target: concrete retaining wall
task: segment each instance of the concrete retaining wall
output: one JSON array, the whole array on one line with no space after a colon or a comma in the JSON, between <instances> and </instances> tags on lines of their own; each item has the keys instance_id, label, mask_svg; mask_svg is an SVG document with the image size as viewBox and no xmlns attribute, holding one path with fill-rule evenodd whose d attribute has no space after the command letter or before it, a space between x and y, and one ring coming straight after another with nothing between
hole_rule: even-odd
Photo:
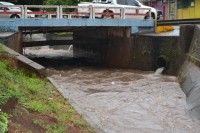
<instances>
[{"instance_id":1,"label":"concrete retaining wall","mask_svg":"<svg viewBox=\"0 0 200 133\"><path fill-rule=\"evenodd\" d=\"M21 42L22 38L21 37L21 33L19 32L1 32L0 35L0 43L1 43L15 51L19 53L22 53L22 47Z\"/></svg>"},{"instance_id":2,"label":"concrete retaining wall","mask_svg":"<svg viewBox=\"0 0 200 133\"><path fill-rule=\"evenodd\" d=\"M178 66L177 64L177 60L180 55L181 57L182 51L181 53L182 49L181 46L179 42L179 37L177 36L164 36L150 35L146 34L148 35L141 35L133 36L132 46L131 57L130 67L136 69L148 71L154 71L158 68L157 63L157 58L160 56L165 56L166 60L168 63L166 67L167 67L165 73L173 75L176 75L176 71Z\"/></svg>"},{"instance_id":3,"label":"concrete retaining wall","mask_svg":"<svg viewBox=\"0 0 200 133\"><path fill-rule=\"evenodd\" d=\"M200 25L189 25L184 28L188 30L187 35L189 35L185 38L190 38L188 39L192 42L188 42L185 46L187 54L187 59L182 66L182 67L179 72L178 79L180 83L182 89L186 95L187 97L187 101L190 112L194 118L200 120ZM192 38L191 36L192 34Z\"/></svg>"},{"instance_id":4,"label":"concrete retaining wall","mask_svg":"<svg viewBox=\"0 0 200 133\"><path fill-rule=\"evenodd\" d=\"M35 62L20 54L4 45L0 44L0 45L3 49L5 51L11 55L16 59L16 62L15 62L17 66L17 67L22 68L23 68L29 71L34 72L42 76L46 76L45 69L45 67L44 67L39 64Z\"/></svg>"},{"instance_id":5,"label":"concrete retaining wall","mask_svg":"<svg viewBox=\"0 0 200 133\"><path fill-rule=\"evenodd\" d=\"M153 71L157 69L156 60L161 55L165 55L169 61L168 70L164 73L176 75L177 70L180 66L178 63L177 59L183 55L182 51L184 51L180 44L178 35L176 36L160 36L144 34L131 35L130 28L122 28L105 30L103 28L99 30L94 30L80 31L74 32L74 39L77 40L74 44L74 55L78 57L83 57L90 58L103 64L110 67L123 68L127 68L141 70Z\"/></svg>"}]
</instances>

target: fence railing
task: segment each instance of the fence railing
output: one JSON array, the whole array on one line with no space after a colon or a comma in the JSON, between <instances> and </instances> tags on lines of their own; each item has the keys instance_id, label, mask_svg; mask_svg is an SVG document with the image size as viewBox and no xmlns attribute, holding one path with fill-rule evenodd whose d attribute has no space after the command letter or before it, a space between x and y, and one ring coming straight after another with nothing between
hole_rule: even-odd
<instances>
[{"instance_id":1,"label":"fence railing","mask_svg":"<svg viewBox=\"0 0 200 133\"><path fill-rule=\"evenodd\" d=\"M11 15L16 15L21 18L49 18L47 19L56 18L65 18L69 19L74 18L88 18L92 19L99 18L114 18L118 19L135 18L143 18L148 15L149 18L151 18L151 8L128 7L105 7L84 6L69 6L61 5L63 6L53 5L0 5L0 18L7 17L12 18Z\"/></svg>"}]
</instances>

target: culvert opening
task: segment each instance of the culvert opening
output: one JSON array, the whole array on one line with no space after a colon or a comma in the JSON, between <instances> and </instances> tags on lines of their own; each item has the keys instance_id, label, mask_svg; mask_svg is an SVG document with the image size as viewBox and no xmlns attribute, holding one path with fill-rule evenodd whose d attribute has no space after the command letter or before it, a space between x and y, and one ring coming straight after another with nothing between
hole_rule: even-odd
<instances>
[{"instance_id":1,"label":"culvert opening","mask_svg":"<svg viewBox=\"0 0 200 133\"><path fill-rule=\"evenodd\" d=\"M159 56L156 61L157 68L165 68L165 70L168 66L169 61L168 60L166 56Z\"/></svg>"}]
</instances>

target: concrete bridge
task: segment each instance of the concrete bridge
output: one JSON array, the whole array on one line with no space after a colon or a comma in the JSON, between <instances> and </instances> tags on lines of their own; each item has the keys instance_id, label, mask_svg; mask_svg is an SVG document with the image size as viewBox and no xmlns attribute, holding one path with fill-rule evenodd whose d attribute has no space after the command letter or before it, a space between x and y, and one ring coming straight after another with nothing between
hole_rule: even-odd
<instances>
[{"instance_id":1,"label":"concrete bridge","mask_svg":"<svg viewBox=\"0 0 200 133\"><path fill-rule=\"evenodd\" d=\"M39 19L29 18L13 19L9 19L3 18L5 19L0 19L0 31L4 32L5 31L19 31L20 28L25 30L26 29L28 30L41 29L41 28L49 30L52 28L56 30L62 29L66 31L72 31L77 29L78 28L82 30L86 30L87 28L91 29L92 28L102 28L100 27L109 28L116 28L114 29L121 28L129 28L131 29L131 33L137 33L143 31L154 31L154 20L141 20L121 19L74 19Z\"/></svg>"},{"instance_id":2,"label":"concrete bridge","mask_svg":"<svg viewBox=\"0 0 200 133\"><path fill-rule=\"evenodd\" d=\"M138 16L142 15L145 16L145 14L133 13L134 14L126 13L126 10L147 10L151 11L151 9L131 8L114 8L120 12L114 14L115 17L112 19L100 19L96 16L103 14L96 11L96 8L104 8L109 9L115 7L89 7L67 6L56 6L50 5L46 6L42 5L19 5L9 6L1 5L0 7L4 9L8 7L18 7L19 11L12 12L12 11L3 10L3 12L0 12L0 15L5 14L19 17L19 19L7 18L0 18L0 31L14 31L27 30L42 29L40 28L47 29L51 29L58 30L62 29L66 31L72 31L77 29L81 30L85 30L88 28L102 28L100 27L109 28L130 28L132 34L144 31L154 31L155 21L152 19L141 19L143 20L135 19L129 19L130 16ZM78 8L86 8L86 12L78 12ZM33 8L37 11L31 11L28 9L33 9ZM34 18L29 18L34 15Z\"/></svg>"},{"instance_id":3,"label":"concrete bridge","mask_svg":"<svg viewBox=\"0 0 200 133\"><path fill-rule=\"evenodd\" d=\"M16 51L22 54L22 49L24 45L23 40L23 34L31 33L40 33L65 32L73 32L73 36L74 54L76 56L89 57L93 56L97 60L105 62L109 62L110 65L126 67L129 64L131 44L133 40L131 39L133 34L144 32L153 32L155 28L155 19L130 19L131 16L138 16L143 15L142 18L147 14L138 14L139 10L149 10L151 13L151 8L138 8L106 7L95 7L87 6L89 7L71 6L62 6L50 5L46 6L42 5L19 5L9 6L1 5L0 7L4 8L3 12L0 12L0 15L4 14L9 16L12 18L0 18L0 32L17 32L13 35L14 41L10 43L10 47ZM109 19L100 18L97 16L106 15L106 14L97 12L96 8L104 8L105 10L113 8L119 12L117 13L113 13L114 17ZM67 40L51 40L46 43L42 42L34 42L27 44L30 46L34 46L42 44L49 44L54 45L59 44L63 44L67 45ZM18 7L18 12L11 12L4 9L10 7ZM78 9L83 8L86 10L83 12L79 12ZM111 50L106 47L111 46L113 50L116 49L116 51ZM129 12L132 10L136 13L131 13L125 12L128 10ZM18 17L12 19L13 14ZM124 58L119 62L118 58ZM107 56L103 58L102 53L103 55L107 54ZM114 54L118 52L118 55ZM33 19L31 17L34 15ZM112 59L112 63L110 62ZM125 60L123 59L128 58Z\"/></svg>"}]
</instances>

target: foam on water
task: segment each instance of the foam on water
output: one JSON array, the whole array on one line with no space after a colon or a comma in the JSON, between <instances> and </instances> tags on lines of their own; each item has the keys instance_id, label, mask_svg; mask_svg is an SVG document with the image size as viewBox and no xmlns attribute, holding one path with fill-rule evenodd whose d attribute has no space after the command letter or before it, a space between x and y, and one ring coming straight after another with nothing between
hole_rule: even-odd
<instances>
[{"instance_id":1,"label":"foam on water","mask_svg":"<svg viewBox=\"0 0 200 133\"><path fill-rule=\"evenodd\" d=\"M48 47L50 46L34 47L31 48L27 47L29 48L24 48L24 55L35 57L49 57L47 58L56 57L73 57L73 52L71 50L73 47L73 45L70 45L68 49L64 49L54 50L55 49Z\"/></svg>"},{"instance_id":2,"label":"foam on water","mask_svg":"<svg viewBox=\"0 0 200 133\"><path fill-rule=\"evenodd\" d=\"M158 68L155 72L154 74L157 75L163 74L161 73L164 71L165 67L160 67L162 68Z\"/></svg>"}]
</instances>

